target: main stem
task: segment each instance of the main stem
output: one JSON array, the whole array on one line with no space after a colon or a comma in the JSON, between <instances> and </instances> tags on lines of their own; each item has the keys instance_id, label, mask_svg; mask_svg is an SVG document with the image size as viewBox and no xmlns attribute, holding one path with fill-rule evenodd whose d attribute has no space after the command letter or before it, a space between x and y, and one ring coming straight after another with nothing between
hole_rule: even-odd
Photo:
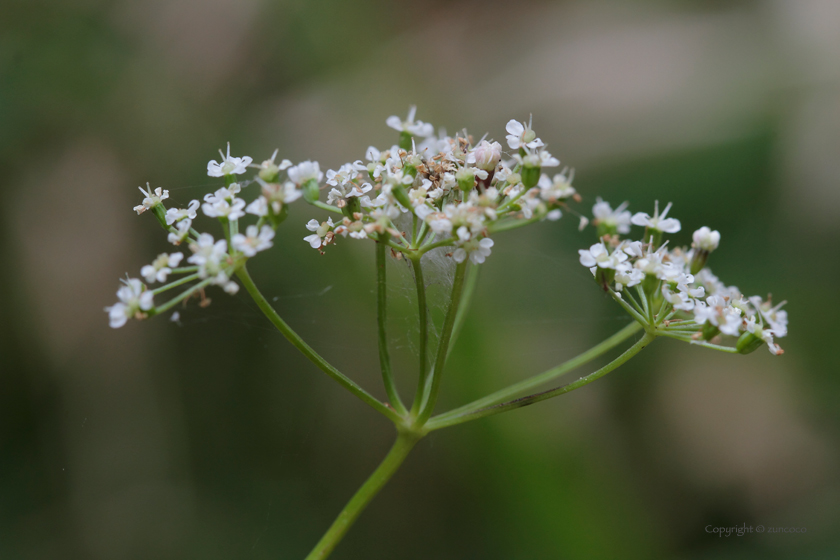
<instances>
[{"instance_id":1,"label":"main stem","mask_svg":"<svg viewBox=\"0 0 840 560\"><path fill-rule=\"evenodd\" d=\"M403 462L420 437L416 434L411 432L399 432L398 437L392 448L377 468L346 505L328 530L306 558L306 560L324 559L332 552L361 513L393 475Z\"/></svg>"},{"instance_id":2,"label":"main stem","mask_svg":"<svg viewBox=\"0 0 840 560\"><path fill-rule=\"evenodd\" d=\"M294 346L320 369L367 404L396 423L402 422L401 417L393 410L375 398L353 381L339 371L316 352L281 318L257 288L243 264L236 272L238 277L259 308L274 325L285 337Z\"/></svg>"}]
</instances>

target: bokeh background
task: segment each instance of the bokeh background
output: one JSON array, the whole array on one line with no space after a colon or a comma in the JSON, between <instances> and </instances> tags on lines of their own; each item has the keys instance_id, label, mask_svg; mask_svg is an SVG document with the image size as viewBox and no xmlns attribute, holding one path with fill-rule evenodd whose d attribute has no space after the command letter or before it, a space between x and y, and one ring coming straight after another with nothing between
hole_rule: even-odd
<instances>
[{"instance_id":1,"label":"bokeh background","mask_svg":"<svg viewBox=\"0 0 840 560\"><path fill-rule=\"evenodd\" d=\"M763 349L747 357L723 355L663 339L609 377L557 400L437 433L424 440L334 554L336 559L749 558L837 558L840 554L838 287L840 228L840 4L834 0L480 2L185 0L4 0L0 5L0 146L3 273L0 284L0 559L301 559L386 451L393 437L389 423L343 391L292 350L246 297L215 293L210 308L183 310L180 323L157 320L110 330L104 312L125 272L134 275L168 244L150 216L132 213L144 182L167 188L181 204L215 187L204 168L226 141L260 162L276 148L290 160L318 159L326 169L363 156L367 145L390 146L396 136L383 121L417 103L421 120L503 139L506 120L534 115L535 128L557 156L574 168L587 213L596 195L649 212L655 199L672 202L683 227L678 244L703 224L721 230L724 241L709 263L721 278L748 293L789 300L790 334L778 359ZM569 358L621 327L627 321L576 262L576 250L591 243L592 232L577 233L574 217L498 236L443 386L442 411ZM275 249L253 263L252 274L286 319L325 356L380 396L376 353L373 245L346 241L320 256L303 242L303 223L317 213L299 203L278 233ZM404 393L413 385L412 330L408 319L393 318L392 340ZM805 527L807 534L717 538L704 527L746 525ZM392 263L392 303L410 310L411 296L398 263Z\"/></svg>"}]
</instances>

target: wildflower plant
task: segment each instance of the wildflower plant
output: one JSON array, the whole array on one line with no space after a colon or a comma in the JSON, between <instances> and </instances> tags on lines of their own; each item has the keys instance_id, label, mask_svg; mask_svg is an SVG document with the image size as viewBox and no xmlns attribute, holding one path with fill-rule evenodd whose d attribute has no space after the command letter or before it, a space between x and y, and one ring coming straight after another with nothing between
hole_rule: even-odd
<instances>
[{"instance_id":1,"label":"wildflower plant","mask_svg":"<svg viewBox=\"0 0 840 560\"><path fill-rule=\"evenodd\" d=\"M580 264L589 269L596 284L627 312L632 321L606 340L566 362L455 409L434 415L449 350L464 320L477 281L479 268L492 254L497 234L543 221L556 221L566 213L578 216L581 230L591 223L571 207L582 200L572 184L574 174L549 153L529 122L508 121L505 150L501 143L484 138L477 141L465 131L451 137L416 119L413 106L405 120L393 115L386 123L399 132L398 144L385 149L368 148L360 159L323 173L316 161L277 161L277 152L258 165L249 157L232 157L229 149L207 165L207 174L223 181L219 188L182 208L167 208L168 191L146 185L137 213L151 212L178 251L161 255L140 269L140 278L126 278L116 294L120 302L106 308L112 328L122 327L127 321L164 314L197 298L201 307L209 304L204 291L216 287L235 295L242 285L271 323L318 368L394 424L398 435L390 452L344 508L307 558L326 558L366 506L393 475L415 444L429 432L533 404L578 389L618 368L657 338L664 337L731 354L747 354L765 345L775 355L783 353L776 340L787 334L787 314L781 307L759 297L744 297L737 287L724 285L707 266L710 255L719 248L720 233L703 226L693 233L690 247L676 247L666 236L681 232L682 222L670 216L671 204L650 213L627 211L627 201L615 208L598 197L591 212L597 242L579 252ZM292 329L262 295L248 272L248 262L273 246L277 227L288 217L288 205L300 199L321 212L292 236L323 254L344 240L370 243L375 251L379 356L386 401L377 398L323 358ZM389 355L386 263L389 258L410 262L416 290L418 329L417 385L412 399L404 400L395 383ZM442 326L434 339L430 324L424 272L433 256L452 263L454 276ZM610 363L570 383L537 392L532 392L640 334L638 339ZM197 229L199 212L221 226L221 236Z\"/></svg>"}]
</instances>

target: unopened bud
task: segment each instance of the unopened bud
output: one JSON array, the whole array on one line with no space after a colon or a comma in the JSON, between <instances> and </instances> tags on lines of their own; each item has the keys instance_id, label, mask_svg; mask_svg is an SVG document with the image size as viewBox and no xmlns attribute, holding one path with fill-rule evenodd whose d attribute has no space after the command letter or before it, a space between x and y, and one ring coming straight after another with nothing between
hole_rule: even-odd
<instances>
[{"instance_id":1,"label":"unopened bud","mask_svg":"<svg viewBox=\"0 0 840 560\"><path fill-rule=\"evenodd\" d=\"M502 145L497 142L491 143L483 139L474 149L471 154L469 162L474 164L475 167L489 172L495 169L501 158Z\"/></svg>"},{"instance_id":2,"label":"unopened bud","mask_svg":"<svg viewBox=\"0 0 840 560\"><path fill-rule=\"evenodd\" d=\"M739 338L736 345L736 349L739 353L746 354L753 352L762 346L764 342L761 338L750 332L744 332Z\"/></svg>"},{"instance_id":3,"label":"unopened bud","mask_svg":"<svg viewBox=\"0 0 840 560\"><path fill-rule=\"evenodd\" d=\"M608 268L597 267L595 278L596 282L600 285L605 292L607 292L615 277L616 272L614 269Z\"/></svg>"},{"instance_id":4,"label":"unopened bud","mask_svg":"<svg viewBox=\"0 0 840 560\"><path fill-rule=\"evenodd\" d=\"M691 274L697 274L705 265L708 259L710 253L718 247L720 239L720 235L718 231L711 231L708 227L704 226L693 233L693 253L690 265L690 270Z\"/></svg>"},{"instance_id":5,"label":"unopened bud","mask_svg":"<svg viewBox=\"0 0 840 560\"><path fill-rule=\"evenodd\" d=\"M720 334L719 328L711 323L712 322L708 322L703 325L702 332L702 338L707 341L711 340Z\"/></svg>"},{"instance_id":6,"label":"unopened bud","mask_svg":"<svg viewBox=\"0 0 840 560\"><path fill-rule=\"evenodd\" d=\"M320 192L318 181L315 179L309 179L302 185L303 197L307 202L312 203L318 201Z\"/></svg>"},{"instance_id":7,"label":"unopened bud","mask_svg":"<svg viewBox=\"0 0 840 560\"><path fill-rule=\"evenodd\" d=\"M272 161L268 160L261 165L260 170L258 174L260 178L267 182L272 183L276 183L279 179L279 166Z\"/></svg>"},{"instance_id":8,"label":"unopened bud","mask_svg":"<svg viewBox=\"0 0 840 560\"><path fill-rule=\"evenodd\" d=\"M353 220L354 213L359 212L360 208L360 201L358 197L350 197L345 200L345 205L341 209L342 213L349 218Z\"/></svg>"},{"instance_id":9,"label":"unopened bud","mask_svg":"<svg viewBox=\"0 0 840 560\"><path fill-rule=\"evenodd\" d=\"M278 213L275 213L272 205L269 205L269 216L275 228L281 224L288 216L289 209L289 204L282 204Z\"/></svg>"},{"instance_id":10,"label":"unopened bud","mask_svg":"<svg viewBox=\"0 0 840 560\"><path fill-rule=\"evenodd\" d=\"M539 166L533 167L526 164L521 171L521 177L523 185L528 189L532 188L538 184L541 173L541 169Z\"/></svg>"},{"instance_id":11,"label":"unopened bud","mask_svg":"<svg viewBox=\"0 0 840 560\"><path fill-rule=\"evenodd\" d=\"M408 151L412 149L412 137L410 133L406 131L401 131L398 146L402 149Z\"/></svg>"},{"instance_id":12,"label":"unopened bud","mask_svg":"<svg viewBox=\"0 0 840 560\"><path fill-rule=\"evenodd\" d=\"M412 208L411 202L407 192L403 184L397 184L392 187L391 192L393 195L402 206L408 209Z\"/></svg>"},{"instance_id":13,"label":"unopened bud","mask_svg":"<svg viewBox=\"0 0 840 560\"><path fill-rule=\"evenodd\" d=\"M465 193L470 191L475 185L475 174L471 169L467 168L462 168L457 171L455 176L458 183L460 189Z\"/></svg>"}]
</instances>

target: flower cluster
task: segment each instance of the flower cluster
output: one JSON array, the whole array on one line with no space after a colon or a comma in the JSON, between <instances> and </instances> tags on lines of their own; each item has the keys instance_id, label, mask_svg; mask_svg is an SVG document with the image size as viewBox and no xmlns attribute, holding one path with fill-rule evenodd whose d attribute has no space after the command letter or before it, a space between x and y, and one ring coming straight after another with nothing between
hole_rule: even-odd
<instances>
[{"instance_id":1,"label":"flower cluster","mask_svg":"<svg viewBox=\"0 0 840 560\"><path fill-rule=\"evenodd\" d=\"M166 208L163 201L169 198L169 192L160 188L139 188L144 196L142 203L134 208L138 215L151 210L167 233L167 239L172 245L188 247L190 254L186 259L187 266L179 266L184 258L183 252L161 253L152 263L142 267L139 278L127 278L117 293L119 303L106 308L112 328L122 327L130 317L141 319L164 312L195 295L200 297L202 306L210 301L204 294L204 288L212 285L221 286L228 294L236 294L240 287L233 279L236 272L250 258L272 246L276 227L286 216L287 204L301 197L301 177L320 177L317 163L305 162L293 168L288 160L275 164L276 152L260 165L252 165L252 157L232 157L229 144L226 153L221 152L221 162L213 160L207 164L207 176L223 178L225 184L203 198L204 202L192 199L185 208ZM212 234L196 230L194 225L199 209L207 217L217 219L224 231L223 238L216 240ZM155 296L180 286L187 286L187 290L158 307L154 302ZM240 197L244 189L252 184L260 187L260 193L249 203ZM258 170L253 181L238 182L236 177L247 172L249 167ZM257 222L244 228L245 234L239 232L240 220L251 214ZM167 282L171 274L182 276L156 289L149 289L150 284ZM288 180L280 181L280 172L288 168Z\"/></svg>"},{"instance_id":2,"label":"flower cluster","mask_svg":"<svg viewBox=\"0 0 840 560\"><path fill-rule=\"evenodd\" d=\"M573 174L566 169L551 176L542 173L543 168L556 167L561 163L550 154L529 124L512 120L507 123L507 145L514 152L507 158L500 143L484 138L477 142L465 131L454 136L435 133L432 125L415 119L415 110L413 106L405 121L394 115L385 122L401 133L399 144L386 149L368 147L364 161L350 162L326 173L327 206L342 217L323 221L313 219L306 226L311 233L303 239L320 251L341 237L385 241L396 251L416 255L435 247L452 247L448 254L457 262L482 263L491 252L493 233L545 219L555 220L560 218L568 200L578 198L572 183ZM317 167L302 180L314 181ZM304 189L305 196L314 194L314 189ZM411 232L403 231L411 222Z\"/></svg>"},{"instance_id":3,"label":"flower cluster","mask_svg":"<svg viewBox=\"0 0 840 560\"><path fill-rule=\"evenodd\" d=\"M614 296L638 321L662 334L695 341L712 341L721 336L730 336L739 338L734 350L747 354L763 344L775 355L784 353L775 340L787 335L787 313L781 309L785 302L775 305L757 296L745 298L737 287L723 285L706 265L710 253L717 249L720 242L720 233L705 226L694 232L691 247L670 247L662 239L664 234L674 234L681 230L681 221L668 216L671 203L660 214L657 201L653 215L641 212L631 215L626 202L614 209L599 198L593 208L593 222L598 228L599 242L579 252L581 264L589 268L599 285ZM630 233L631 225L645 227L640 240L622 239L621 235ZM637 300L626 288L636 288Z\"/></svg>"}]
</instances>

